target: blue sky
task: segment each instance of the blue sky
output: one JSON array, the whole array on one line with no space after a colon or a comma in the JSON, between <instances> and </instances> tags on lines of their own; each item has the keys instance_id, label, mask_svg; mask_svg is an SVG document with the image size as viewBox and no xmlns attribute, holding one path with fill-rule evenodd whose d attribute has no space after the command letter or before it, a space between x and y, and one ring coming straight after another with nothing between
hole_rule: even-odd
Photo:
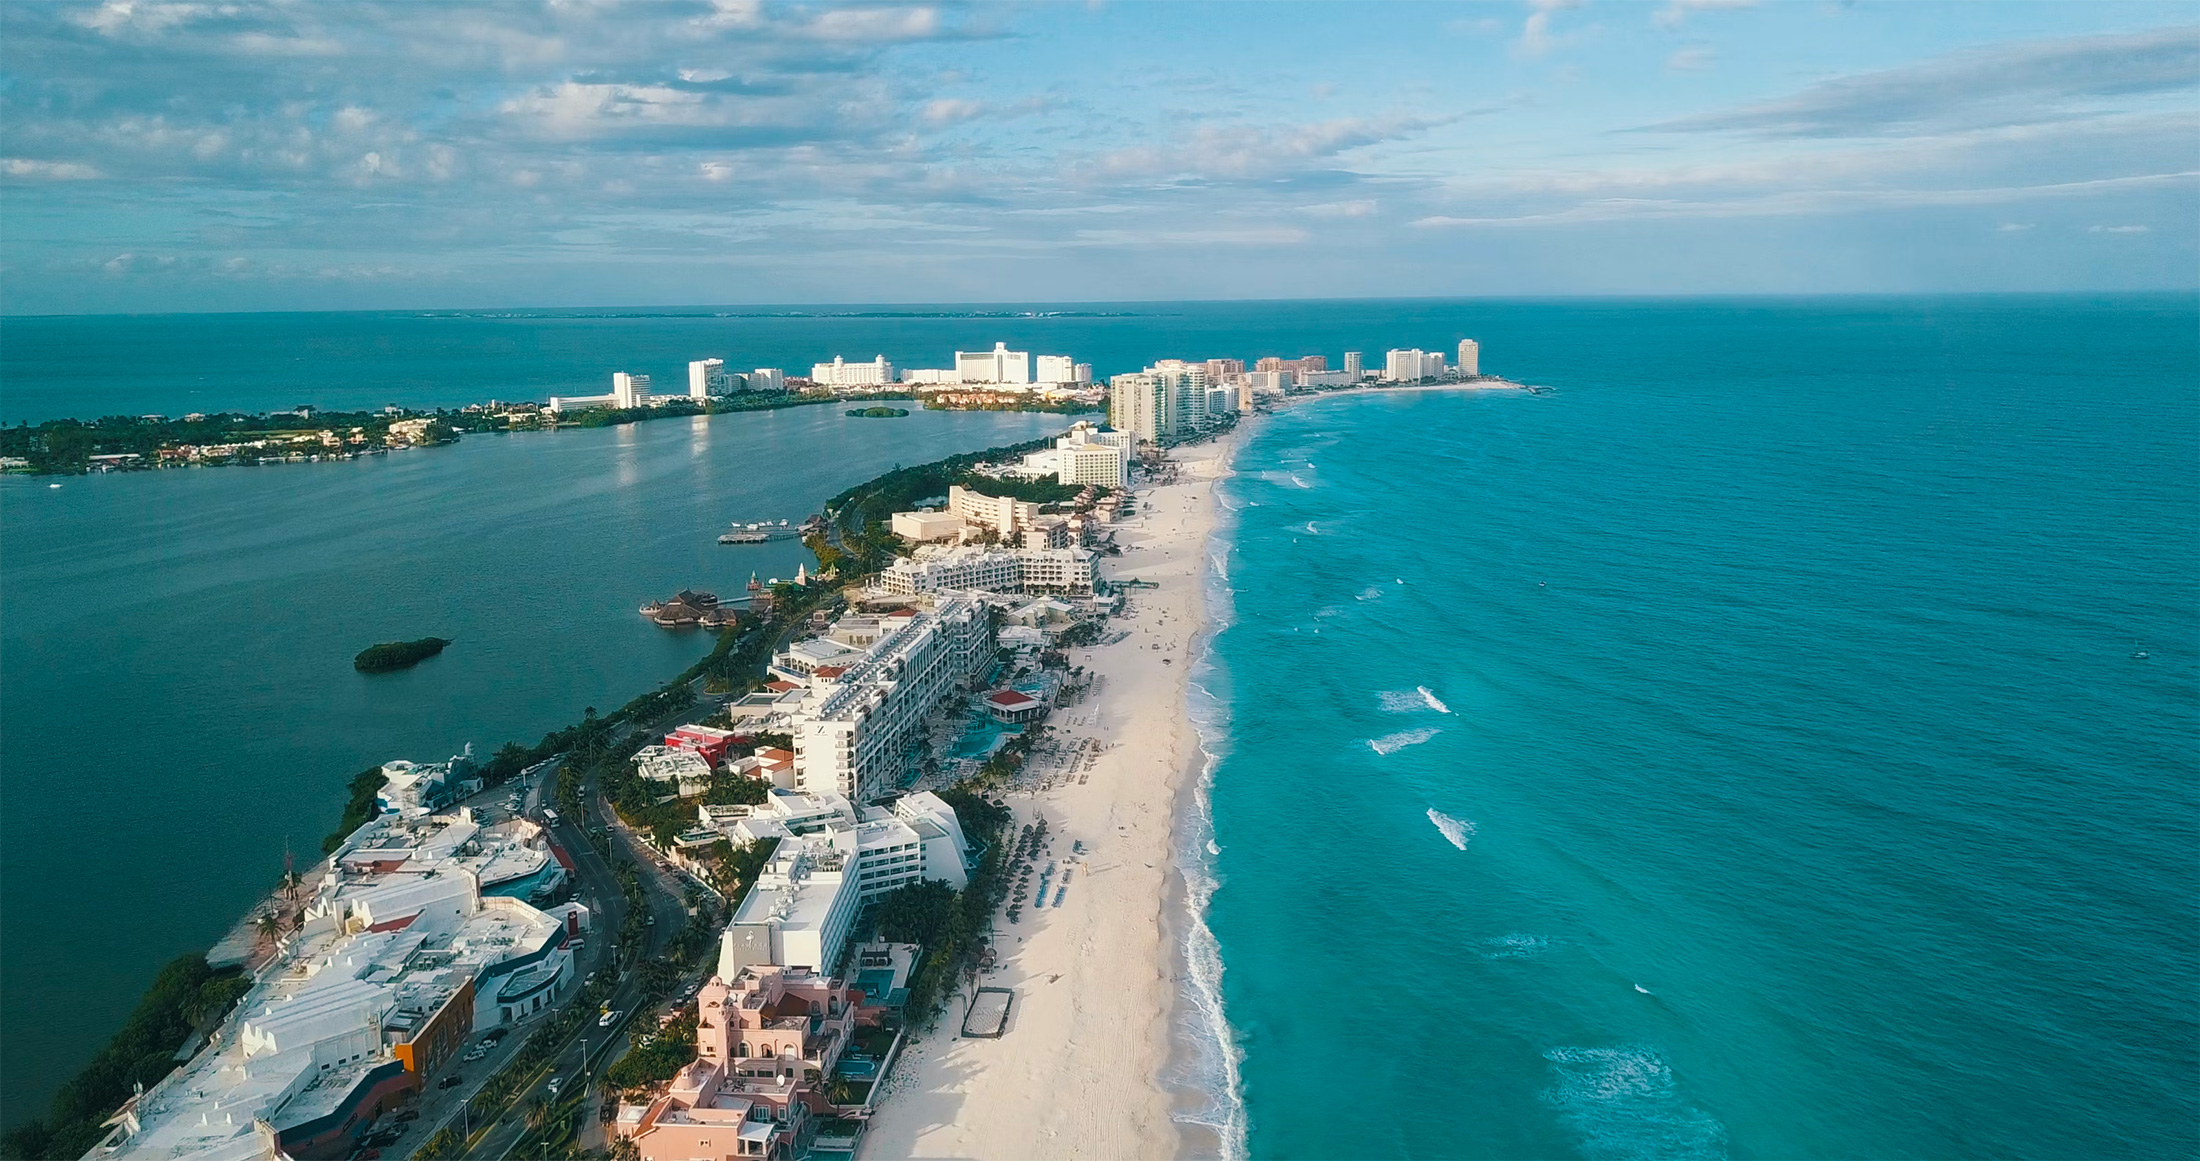
<instances>
[{"instance_id":1,"label":"blue sky","mask_svg":"<svg viewBox=\"0 0 2200 1161\"><path fill-rule=\"evenodd\" d=\"M846 7L713 2L606 5L109 3L0 5L0 309L11 313L729 303L1094 301L1169 298L2191 289L2200 270L2200 4L1828 3L1169 4Z\"/></svg>"}]
</instances>

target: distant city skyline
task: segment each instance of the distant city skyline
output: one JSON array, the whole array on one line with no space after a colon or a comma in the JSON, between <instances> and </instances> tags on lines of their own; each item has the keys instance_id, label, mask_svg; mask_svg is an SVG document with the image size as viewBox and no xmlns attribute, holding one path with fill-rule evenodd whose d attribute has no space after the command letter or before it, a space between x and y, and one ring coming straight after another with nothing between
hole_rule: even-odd
<instances>
[{"instance_id":1,"label":"distant city skyline","mask_svg":"<svg viewBox=\"0 0 2200 1161\"><path fill-rule=\"evenodd\" d=\"M1742 0L1444 5L785 6L731 1L614 7L109 3L0 7L0 312L47 313L758 304L1078 302L1173 299L2194 289L2200 272L2200 31L2190 7L2159 4L1762 4Z\"/></svg>"}]
</instances>

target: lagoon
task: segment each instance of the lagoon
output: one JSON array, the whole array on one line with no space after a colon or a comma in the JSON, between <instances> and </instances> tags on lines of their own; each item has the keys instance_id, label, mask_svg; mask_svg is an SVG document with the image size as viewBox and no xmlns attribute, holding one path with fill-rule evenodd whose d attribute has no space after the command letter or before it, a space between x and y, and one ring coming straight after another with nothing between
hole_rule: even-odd
<instances>
[{"instance_id":1,"label":"lagoon","mask_svg":"<svg viewBox=\"0 0 2200 1161\"><path fill-rule=\"evenodd\" d=\"M307 867L341 811L349 777L387 759L439 760L469 743L484 753L573 721L590 705L609 710L673 675L709 648L705 634L662 630L636 614L642 601L688 586L737 596L752 573L788 577L810 556L797 540L723 547L714 538L731 520L801 519L842 488L894 467L1059 431L1064 416L923 411L887 425L813 407L554 432L470 437L458 445L333 463L168 471L71 478L59 490L22 478L0 480L5 618L1 625L0 905L8 923L0 958L0 1103L10 1124L43 1112L54 1088L106 1041L162 962L215 941L281 872L286 848ZM365 645L432 635L455 640L445 652L401 673L360 674L351 659Z\"/></svg>"}]
</instances>

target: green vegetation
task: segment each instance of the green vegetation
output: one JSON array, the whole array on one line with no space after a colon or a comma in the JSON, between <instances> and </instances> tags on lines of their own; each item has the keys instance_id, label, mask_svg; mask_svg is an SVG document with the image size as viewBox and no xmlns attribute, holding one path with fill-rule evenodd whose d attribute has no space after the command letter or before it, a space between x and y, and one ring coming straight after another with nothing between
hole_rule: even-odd
<instances>
[{"instance_id":1,"label":"green vegetation","mask_svg":"<svg viewBox=\"0 0 2200 1161\"><path fill-rule=\"evenodd\" d=\"M1036 503L1061 503L1072 499L1083 489L1050 481L1004 481L981 475L972 470L979 464L1015 458L1051 446L1053 436L951 457L915 467L901 467L836 495L825 507L840 532L837 546L823 536L812 536L806 541L824 569L835 569L843 582L876 572L890 563L901 547L901 540L890 532L889 522L893 512L911 509L917 501L945 495L950 487L959 485L987 495L1006 495Z\"/></svg>"},{"instance_id":2,"label":"green vegetation","mask_svg":"<svg viewBox=\"0 0 2200 1161\"><path fill-rule=\"evenodd\" d=\"M737 847L728 840L721 839L708 849L713 866L712 885L730 902L738 901L768 863L777 845L777 840L758 839Z\"/></svg>"},{"instance_id":3,"label":"green vegetation","mask_svg":"<svg viewBox=\"0 0 2200 1161\"><path fill-rule=\"evenodd\" d=\"M849 417L874 418L888 418L905 417L910 414L907 409L879 406L869 408L848 410L845 414Z\"/></svg>"},{"instance_id":4,"label":"green vegetation","mask_svg":"<svg viewBox=\"0 0 2200 1161\"><path fill-rule=\"evenodd\" d=\"M378 813L377 794L387 780L380 764L362 771L349 782L349 797L338 828L324 839L322 847L324 853L334 852L352 832Z\"/></svg>"},{"instance_id":5,"label":"green vegetation","mask_svg":"<svg viewBox=\"0 0 2200 1161\"><path fill-rule=\"evenodd\" d=\"M714 772L708 788L702 797L702 802L707 805L757 805L767 801L770 787L764 780L729 771Z\"/></svg>"},{"instance_id":6,"label":"green vegetation","mask_svg":"<svg viewBox=\"0 0 2200 1161\"><path fill-rule=\"evenodd\" d=\"M680 1016L645 1037L636 1037L634 1047L606 1071L606 1079L619 1089L632 1089L669 1080L697 1056L697 1012L691 1007Z\"/></svg>"},{"instance_id":7,"label":"green vegetation","mask_svg":"<svg viewBox=\"0 0 2200 1161\"><path fill-rule=\"evenodd\" d=\"M27 1161L77 1158L90 1150L108 1131L103 1122L130 1096L136 1083L151 1087L178 1065L173 1056L196 1028L218 1021L251 984L234 969L215 971L199 953L174 959L161 970L127 1021L96 1057L56 1093L47 1119L29 1121L0 1139L0 1156Z\"/></svg>"},{"instance_id":8,"label":"green vegetation","mask_svg":"<svg viewBox=\"0 0 2200 1161\"><path fill-rule=\"evenodd\" d=\"M437 655L454 642L450 639L430 637L412 641L380 643L371 646L357 654L354 659L354 668L362 672L375 673L389 672L409 668L430 657Z\"/></svg>"},{"instance_id":9,"label":"green vegetation","mask_svg":"<svg viewBox=\"0 0 2200 1161\"><path fill-rule=\"evenodd\" d=\"M109 416L89 421L61 419L0 429L0 455L25 459L34 473L78 473L86 470L93 455L134 455L140 458L132 467L153 467L164 447L236 448L216 457L251 462L268 456L345 454L387 446L390 425L402 419L432 417L422 442L443 443L457 439L461 432L493 429L485 413L452 411L324 412L303 406L295 411L255 414L228 412L172 420L162 416ZM342 446L329 446L320 435L328 431Z\"/></svg>"},{"instance_id":10,"label":"green vegetation","mask_svg":"<svg viewBox=\"0 0 2200 1161\"><path fill-rule=\"evenodd\" d=\"M913 1023L929 1024L960 978L973 976L991 918L1009 891L1003 837L1011 814L976 793L958 786L938 793L954 809L966 834L986 845L986 854L964 890L957 892L940 882L930 881L904 886L880 901L877 928L888 940L923 943L926 954L910 981L905 1016Z\"/></svg>"},{"instance_id":11,"label":"green vegetation","mask_svg":"<svg viewBox=\"0 0 2200 1161\"><path fill-rule=\"evenodd\" d=\"M1073 400L1057 400L1043 401L1018 396L995 399L980 403L944 403L936 397L928 398L926 404L927 409L948 410L1022 411L1070 414L1104 410L1104 403L1086 403Z\"/></svg>"}]
</instances>

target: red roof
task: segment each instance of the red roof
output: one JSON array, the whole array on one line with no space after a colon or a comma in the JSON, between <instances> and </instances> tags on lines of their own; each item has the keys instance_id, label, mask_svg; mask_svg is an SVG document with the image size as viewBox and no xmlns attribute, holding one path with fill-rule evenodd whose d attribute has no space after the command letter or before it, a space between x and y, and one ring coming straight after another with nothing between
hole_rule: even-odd
<instances>
[{"instance_id":1,"label":"red roof","mask_svg":"<svg viewBox=\"0 0 2200 1161\"><path fill-rule=\"evenodd\" d=\"M820 666L813 672L816 677L822 679L829 679L837 677L846 672L848 667L844 666Z\"/></svg>"},{"instance_id":2,"label":"red roof","mask_svg":"<svg viewBox=\"0 0 2200 1161\"><path fill-rule=\"evenodd\" d=\"M764 688L769 691L781 693L802 688L798 683L782 680L776 680L766 684Z\"/></svg>"},{"instance_id":3,"label":"red roof","mask_svg":"<svg viewBox=\"0 0 2200 1161\"><path fill-rule=\"evenodd\" d=\"M988 695L987 700L989 704L1005 709L1019 709L1040 704L1037 700L1019 691L1013 690L1001 690Z\"/></svg>"}]
</instances>

